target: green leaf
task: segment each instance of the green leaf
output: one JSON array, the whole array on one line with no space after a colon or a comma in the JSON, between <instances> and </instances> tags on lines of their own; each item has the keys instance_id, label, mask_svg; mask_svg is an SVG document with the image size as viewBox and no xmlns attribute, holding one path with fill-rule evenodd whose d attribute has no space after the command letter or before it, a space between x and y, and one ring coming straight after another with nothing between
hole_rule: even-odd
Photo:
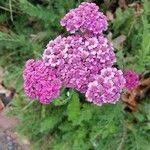
<instances>
[{"instance_id":1,"label":"green leaf","mask_svg":"<svg viewBox=\"0 0 150 150\"><path fill-rule=\"evenodd\" d=\"M82 109L80 111L80 115L79 115L77 124L81 124L81 123L90 121L90 120L92 117L93 107L91 105L85 104L84 104Z\"/></svg>"},{"instance_id":2,"label":"green leaf","mask_svg":"<svg viewBox=\"0 0 150 150\"><path fill-rule=\"evenodd\" d=\"M69 104L67 109L68 119L70 121L75 122L77 119L80 113L80 101L78 93L75 91L73 91L70 103Z\"/></svg>"},{"instance_id":3,"label":"green leaf","mask_svg":"<svg viewBox=\"0 0 150 150\"><path fill-rule=\"evenodd\" d=\"M55 125L60 121L59 116L53 116L55 115L48 117L44 119L41 123L40 130L40 132L43 132L54 128Z\"/></svg>"},{"instance_id":4,"label":"green leaf","mask_svg":"<svg viewBox=\"0 0 150 150\"><path fill-rule=\"evenodd\" d=\"M61 90L61 92L60 96L53 101L53 103L55 106L59 106L64 105L67 103L68 103L68 102L71 98L72 94L72 90L67 90L64 86Z\"/></svg>"}]
</instances>

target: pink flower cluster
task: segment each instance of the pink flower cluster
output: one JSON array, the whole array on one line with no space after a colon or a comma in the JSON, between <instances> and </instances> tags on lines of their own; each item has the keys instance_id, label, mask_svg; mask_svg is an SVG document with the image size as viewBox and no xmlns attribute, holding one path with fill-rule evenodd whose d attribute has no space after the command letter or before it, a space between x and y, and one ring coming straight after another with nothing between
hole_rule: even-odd
<instances>
[{"instance_id":1,"label":"pink flower cluster","mask_svg":"<svg viewBox=\"0 0 150 150\"><path fill-rule=\"evenodd\" d=\"M107 30L107 27L108 25L106 16L101 12L99 12L99 7L94 3L83 2L79 7L71 10L67 13L61 21L61 25L66 27L67 31L72 32L70 33L75 33L79 28L81 32L91 32L95 34L99 34Z\"/></svg>"},{"instance_id":2,"label":"pink flower cluster","mask_svg":"<svg viewBox=\"0 0 150 150\"><path fill-rule=\"evenodd\" d=\"M37 61L31 59L27 61L25 67L23 74L24 84L24 89L26 94L33 99L38 99L41 103L45 104L49 104L52 100L59 96L60 92L61 85L61 81L56 77L56 73L55 70L49 67L47 68L41 60Z\"/></svg>"},{"instance_id":3,"label":"pink flower cluster","mask_svg":"<svg viewBox=\"0 0 150 150\"><path fill-rule=\"evenodd\" d=\"M87 89L87 86L90 81L92 81L93 76L100 73L101 69L108 67L111 67L116 60L112 45L106 38L100 35L96 36L89 34L81 35L78 34L66 37L64 37L59 36L54 40L49 42L45 51L44 50L43 59L44 61L46 66L54 67L57 68L58 74L59 77L65 86L68 87L74 88L78 90L83 93L85 93Z\"/></svg>"},{"instance_id":4,"label":"pink flower cluster","mask_svg":"<svg viewBox=\"0 0 150 150\"><path fill-rule=\"evenodd\" d=\"M99 8L93 3L82 3L79 7L70 11L61 21L61 26L66 26L67 30L73 33L79 29L84 33L76 33L73 35L66 37L59 36L55 39L50 41L47 46L43 54L43 60L39 61L29 60L26 64L24 72L24 85L25 91L27 95L34 99L39 99L41 103L45 104L49 103L59 95L61 86L64 86L69 88L73 88L85 94L87 101L92 102L97 105L101 105L104 103L115 103L119 98L121 90L124 86L125 82L122 71L112 67L116 60L114 50L112 44L107 40L101 32L106 31L107 27L107 20L103 13L99 12Z\"/></svg>"},{"instance_id":5,"label":"pink flower cluster","mask_svg":"<svg viewBox=\"0 0 150 150\"><path fill-rule=\"evenodd\" d=\"M137 86L139 82L139 74L138 74L132 70L126 70L124 71L124 75L126 82L125 87L129 90L131 90Z\"/></svg>"},{"instance_id":6,"label":"pink flower cluster","mask_svg":"<svg viewBox=\"0 0 150 150\"><path fill-rule=\"evenodd\" d=\"M97 105L102 105L104 103L111 103L113 104L117 102L115 101L118 101L120 97L120 93L122 89L123 88L125 83L125 79L123 78L123 74L121 70L117 70L116 68L104 68L103 70L102 68L100 75L95 76L95 80L94 81L89 83L88 85L88 89L86 93L87 100L90 102L92 102Z\"/></svg>"}]
</instances>

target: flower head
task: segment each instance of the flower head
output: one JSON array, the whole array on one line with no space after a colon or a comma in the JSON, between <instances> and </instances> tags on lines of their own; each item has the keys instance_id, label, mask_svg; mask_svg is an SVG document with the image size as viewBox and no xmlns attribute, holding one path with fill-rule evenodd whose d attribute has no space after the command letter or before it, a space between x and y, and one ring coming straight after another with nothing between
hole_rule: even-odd
<instances>
[{"instance_id":1,"label":"flower head","mask_svg":"<svg viewBox=\"0 0 150 150\"><path fill-rule=\"evenodd\" d=\"M88 89L86 93L87 101L92 102L97 105L101 105L105 103L115 103L119 100L120 94L121 91L125 84L125 80L123 76L123 74L121 70L117 70L116 68L105 68L101 70L101 74L100 75L96 75L94 81L89 83L88 85Z\"/></svg>"},{"instance_id":2,"label":"flower head","mask_svg":"<svg viewBox=\"0 0 150 150\"><path fill-rule=\"evenodd\" d=\"M138 75L135 71L131 70L126 70L124 71L124 75L126 82L126 88L129 90L131 90L137 86L139 82L139 73Z\"/></svg>"},{"instance_id":3,"label":"flower head","mask_svg":"<svg viewBox=\"0 0 150 150\"><path fill-rule=\"evenodd\" d=\"M68 32L69 31L71 33L75 33L79 28L81 32L85 32L97 34L101 34L102 32L107 30L107 27L108 25L106 16L101 12L99 12L99 7L94 3L83 2L78 8L73 9L68 12L60 22L62 26L65 26Z\"/></svg>"},{"instance_id":4,"label":"flower head","mask_svg":"<svg viewBox=\"0 0 150 150\"><path fill-rule=\"evenodd\" d=\"M52 100L59 96L60 92L61 85L61 81L56 77L56 71L52 68L48 67L48 68L44 65L43 61L40 60L36 61L32 59L31 59L27 61L25 67L23 74L24 84L24 88L26 95L32 98L33 99L38 99L41 103L46 104L50 103Z\"/></svg>"},{"instance_id":5,"label":"flower head","mask_svg":"<svg viewBox=\"0 0 150 150\"><path fill-rule=\"evenodd\" d=\"M45 50L43 55L43 59L46 66L49 66L56 69L58 77L60 78L62 82L66 87L75 88L80 91L80 92L85 93L87 89L87 84L93 80L93 76L100 73L101 69L105 68L106 67L111 67L116 60L112 45L111 44L106 38L100 35L99 36L95 36L90 34L80 35L81 34L78 34L66 37L64 37L59 36L54 40L49 42L46 49Z\"/></svg>"}]
</instances>

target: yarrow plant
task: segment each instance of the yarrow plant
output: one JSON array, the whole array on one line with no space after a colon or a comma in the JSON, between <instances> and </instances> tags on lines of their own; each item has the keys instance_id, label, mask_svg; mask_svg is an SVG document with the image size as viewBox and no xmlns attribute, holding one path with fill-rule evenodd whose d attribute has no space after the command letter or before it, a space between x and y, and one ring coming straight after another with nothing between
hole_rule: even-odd
<instances>
[{"instance_id":1,"label":"yarrow plant","mask_svg":"<svg viewBox=\"0 0 150 150\"><path fill-rule=\"evenodd\" d=\"M67 31L74 34L67 37L58 36L56 39L50 41L46 47L45 51L44 51L42 60L37 61L33 60L27 61L24 72L24 86L26 94L33 99L38 99L42 103L47 104L51 102L60 95L60 90L62 86L75 89L84 94L87 100L99 106L105 103L116 103L125 84L125 80L123 76L123 72L112 66L116 61L114 50L112 44L108 40L102 33L107 30L107 25L108 25L106 16L101 12L99 12L99 8L94 3L90 3L84 2L77 8L72 10L64 16L60 22L62 26L66 27ZM79 30L81 32L75 32Z\"/></svg>"}]
</instances>

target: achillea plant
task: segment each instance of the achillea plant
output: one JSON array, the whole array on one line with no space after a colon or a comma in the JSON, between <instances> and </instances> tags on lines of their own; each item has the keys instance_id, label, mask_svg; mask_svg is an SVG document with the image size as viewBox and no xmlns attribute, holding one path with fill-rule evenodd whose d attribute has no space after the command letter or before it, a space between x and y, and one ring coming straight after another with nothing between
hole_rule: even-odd
<instances>
[{"instance_id":1,"label":"achillea plant","mask_svg":"<svg viewBox=\"0 0 150 150\"><path fill-rule=\"evenodd\" d=\"M108 23L106 17L103 13L99 12L99 8L94 3L90 3L84 2L77 8L72 10L68 13L65 16L61 21L61 25L66 27L67 31L74 34L67 37L58 36L57 38L49 42L44 52L43 57L43 62L31 60L32 61L27 62L24 74L25 90L26 94L33 99L38 99L45 104L49 103L59 95L61 85L68 88L73 88L86 95L87 101L92 102L97 105L101 105L104 103L111 103L115 104L119 100L120 94L125 84L125 80L123 74L121 70L117 70L117 68L112 67L116 60L114 50L112 45L103 34L103 31L106 31ZM75 32L80 29L79 33ZM55 73L51 73L53 69Z\"/></svg>"},{"instance_id":2,"label":"achillea plant","mask_svg":"<svg viewBox=\"0 0 150 150\"><path fill-rule=\"evenodd\" d=\"M113 64L122 68L126 67L134 70L141 74L143 72L148 69L150 57L149 52L150 44L149 40L150 32L150 23L148 19L150 12L149 5L149 1L143 0L140 3L135 1L133 6L128 7L123 12L119 7L115 10L113 10L115 18L111 21L108 29L108 33L112 31L113 39L122 34L126 36L125 42L116 46L114 50L111 44L104 35L103 31L107 30L107 21L105 15L98 11L98 7L94 4L88 3L84 3L77 8L77 12L73 14L73 17L66 20L66 16L63 17L68 10L78 5L79 1L75 0L66 1L62 0L41 1L27 0L12 1L12 5L14 21L11 23L8 5L8 1L1 0L0 5L7 8L6 10L0 10L0 22L11 30L13 34L0 33L0 41L1 56L0 63L7 67L9 72L5 82L12 80L18 93L12 103L12 109L11 113L19 118L22 123L19 126L17 132L29 138L35 150L107 150L149 150L150 145L149 122L150 111L149 106L149 99L143 99L139 105L139 112L131 113L124 111L124 106L121 101L116 102L122 89L122 86L114 74L122 78L122 72L115 68ZM30 97L34 96L32 101L24 95L22 88L22 68L25 61L31 58L25 67L24 76L24 81L26 94ZM108 7L109 5L107 1L95 1L105 11L112 11ZM41 60L41 50L49 40L49 38L53 39L47 46ZM69 32L73 32L68 36L59 36L55 38L60 33L65 35L64 26ZM92 16L96 16L101 22L100 28L94 27L97 23L96 19ZM79 7L81 8L86 7L86 11L95 8L94 12L80 11ZM58 22L62 16L61 23L63 27L60 27ZM74 43L70 46L69 40ZM115 105L107 104L108 103L116 103ZM44 105L40 103L46 104L51 103L50 105ZM53 81L57 81L55 86ZM70 59L69 56L75 56ZM97 105L103 105L98 108ZM83 16L82 12L87 15ZM138 9L134 9L136 5ZM73 11L75 10L71 10L71 16ZM84 23L79 21L84 20ZM110 95L105 94L110 92Z\"/></svg>"}]
</instances>

